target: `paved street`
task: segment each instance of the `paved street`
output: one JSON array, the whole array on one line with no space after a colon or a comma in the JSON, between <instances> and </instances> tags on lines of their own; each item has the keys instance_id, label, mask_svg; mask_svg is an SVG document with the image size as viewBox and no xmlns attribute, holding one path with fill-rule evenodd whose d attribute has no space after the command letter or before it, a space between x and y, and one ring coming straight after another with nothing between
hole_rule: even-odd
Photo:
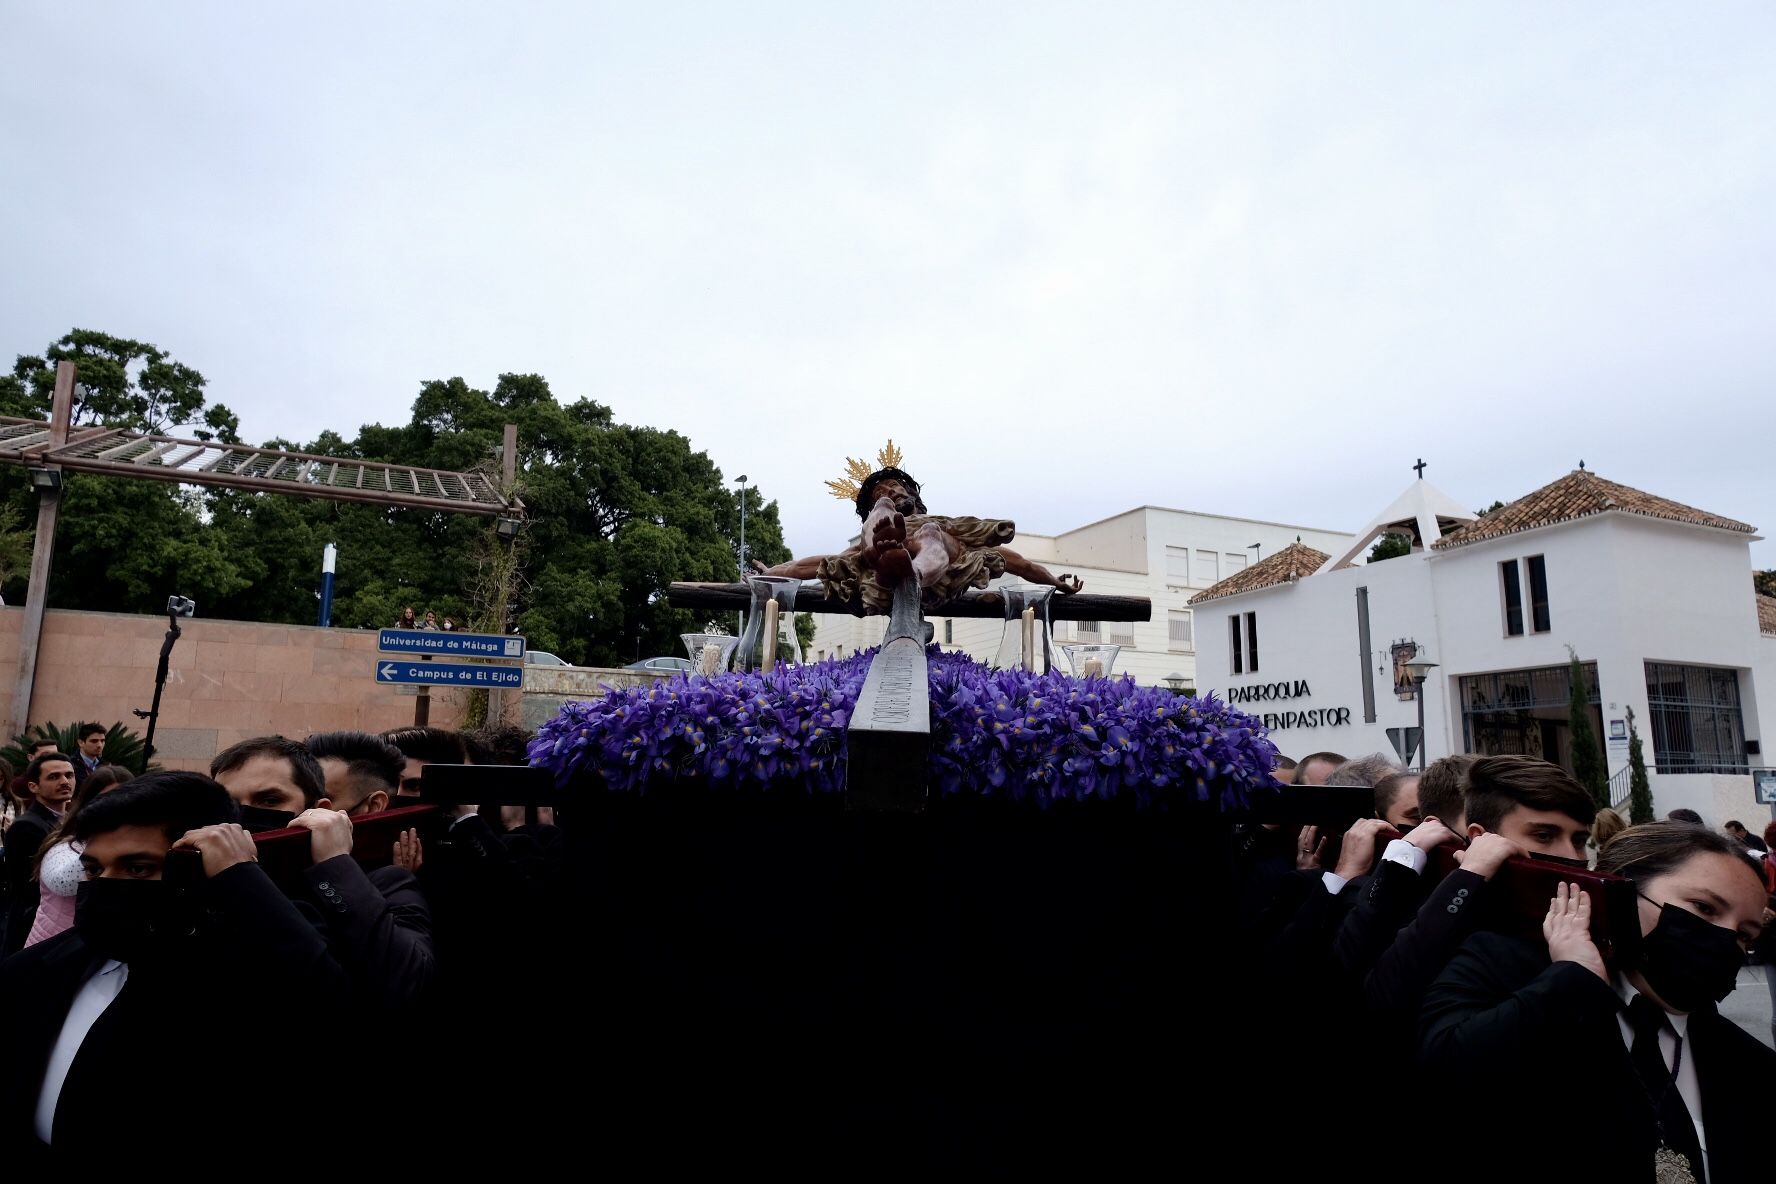
<instances>
[{"instance_id":1,"label":"paved street","mask_svg":"<svg viewBox=\"0 0 1776 1184\"><path fill-rule=\"evenodd\" d=\"M1766 977L1774 968L1762 965L1749 966L1741 972L1737 987L1720 1006L1722 1014L1733 1020L1768 1045L1776 1046L1771 1030L1772 1006Z\"/></svg>"}]
</instances>

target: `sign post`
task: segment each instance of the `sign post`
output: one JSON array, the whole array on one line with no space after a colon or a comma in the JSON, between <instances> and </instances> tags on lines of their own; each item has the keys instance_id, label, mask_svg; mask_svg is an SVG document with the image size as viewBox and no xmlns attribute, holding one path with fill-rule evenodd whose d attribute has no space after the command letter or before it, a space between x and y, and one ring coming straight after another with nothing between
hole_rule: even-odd
<instances>
[{"instance_id":1,"label":"sign post","mask_svg":"<svg viewBox=\"0 0 1776 1184\"><path fill-rule=\"evenodd\" d=\"M415 727L426 726L429 720L430 687L438 686L493 690L522 689L526 643L523 637L430 630L387 628L379 631L379 651L399 657L385 657L376 662L375 679L379 684L416 685ZM483 659L479 662L438 661L434 658Z\"/></svg>"}]
</instances>

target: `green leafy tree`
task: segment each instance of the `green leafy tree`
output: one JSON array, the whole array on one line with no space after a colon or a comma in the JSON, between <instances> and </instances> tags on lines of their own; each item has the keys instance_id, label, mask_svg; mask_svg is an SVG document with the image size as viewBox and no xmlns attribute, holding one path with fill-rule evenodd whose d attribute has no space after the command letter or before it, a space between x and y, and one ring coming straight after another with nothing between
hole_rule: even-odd
<instances>
[{"instance_id":1,"label":"green leafy tree","mask_svg":"<svg viewBox=\"0 0 1776 1184\"><path fill-rule=\"evenodd\" d=\"M208 405L204 394L205 378L195 369L177 361L152 344L76 328L46 349L43 355L18 355L12 374L0 379L0 409L9 414L49 417L52 405L56 363L71 360L78 366L72 423L109 425L161 433L186 427L198 439L237 442L238 418L222 404Z\"/></svg>"},{"instance_id":2,"label":"green leafy tree","mask_svg":"<svg viewBox=\"0 0 1776 1184\"><path fill-rule=\"evenodd\" d=\"M1608 775L1602 750L1593 724L1588 683L1583 665L1575 651L1569 647L1570 662L1569 673L1570 690L1569 713L1571 751L1574 777L1591 795L1600 808L1609 806Z\"/></svg>"},{"instance_id":3,"label":"green leafy tree","mask_svg":"<svg viewBox=\"0 0 1776 1184\"><path fill-rule=\"evenodd\" d=\"M1776 569L1753 572L1754 589L1757 593L1767 596L1776 597Z\"/></svg>"},{"instance_id":4,"label":"green leafy tree","mask_svg":"<svg viewBox=\"0 0 1776 1184\"><path fill-rule=\"evenodd\" d=\"M1373 563L1404 556L1411 554L1411 540L1405 535L1389 533L1382 536L1373 546L1368 556L1368 562Z\"/></svg>"},{"instance_id":5,"label":"green leafy tree","mask_svg":"<svg viewBox=\"0 0 1776 1184\"><path fill-rule=\"evenodd\" d=\"M176 484L70 473L65 480L49 598L56 607L116 611L152 611L173 593L194 596L204 609L252 584L256 568L253 558L224 548L224 537L207 518L206 496ZM206 404L203 375L149 344L77 328L39 355L19 355L11 374L0 376L0 413L36 417L50 415L56 361L73 360L78 366L74 422L156 432L187 429L200 438L234 441L238 420L225 406ZM22 524L35 521L37 498L24 471L9 467L0 477L0 513ZM0 587L14 602L24 598L28 564L0 564Z\"/></svg>"},{"instance_id":6,"label":"green leafy tree","mask_svg":"<svg viewBox=\"0 0 1776 1184\"><path fill-rule=\"evenodd\" d=\"M1653 801L1641 740L1632 715L1629 717L1630 806L1630 825L1639 825L1655 821Z\"/></svg>"}]
</instances>

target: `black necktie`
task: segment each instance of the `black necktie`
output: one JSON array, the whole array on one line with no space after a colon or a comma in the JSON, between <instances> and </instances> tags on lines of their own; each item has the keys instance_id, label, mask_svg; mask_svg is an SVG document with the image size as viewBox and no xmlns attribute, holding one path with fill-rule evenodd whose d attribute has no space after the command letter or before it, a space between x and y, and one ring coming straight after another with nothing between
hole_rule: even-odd
<instances>
[{"instance_id":1,"label":"black necktie","mask_svg":"<svg viewBox=\"0 0 1776 1184\"><path fill-rule=\"evenodd\" d=\"M1664 1144L1681 1154L1690 1162L1692 1172L1698 1180L1703 1178L1702 1152L1693 1120L1677 1087L1674 1072L1666 1061L1660 1042L1661 1033L1670 1025L1665 1011L1645 995L1636 995L1628 1006L1629 1023L1634 1033L1631 1057L1657 1115Z\"/></svg>"}]
</instances>

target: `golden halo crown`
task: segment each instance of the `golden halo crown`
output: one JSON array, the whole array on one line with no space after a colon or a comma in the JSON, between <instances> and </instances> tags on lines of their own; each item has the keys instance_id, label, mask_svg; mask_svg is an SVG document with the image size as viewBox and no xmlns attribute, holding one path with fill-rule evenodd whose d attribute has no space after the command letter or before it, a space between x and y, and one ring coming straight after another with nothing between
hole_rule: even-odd
<instances>
[{"instance_id":1,"label":"golden halo crown","mask_svg":"<svg viewBox=\"0 0 1776 1184\"><path fill-rule=\"evenodd\" d=\"M829 480L825 482L834 498L854 502L862 487L862 482L874 472L887 468L898 468L903 460L903 453L890 439L878 453L874 467L861 459L847 457L844 476L837 480Z\"/></svg>"}]
</instances>

